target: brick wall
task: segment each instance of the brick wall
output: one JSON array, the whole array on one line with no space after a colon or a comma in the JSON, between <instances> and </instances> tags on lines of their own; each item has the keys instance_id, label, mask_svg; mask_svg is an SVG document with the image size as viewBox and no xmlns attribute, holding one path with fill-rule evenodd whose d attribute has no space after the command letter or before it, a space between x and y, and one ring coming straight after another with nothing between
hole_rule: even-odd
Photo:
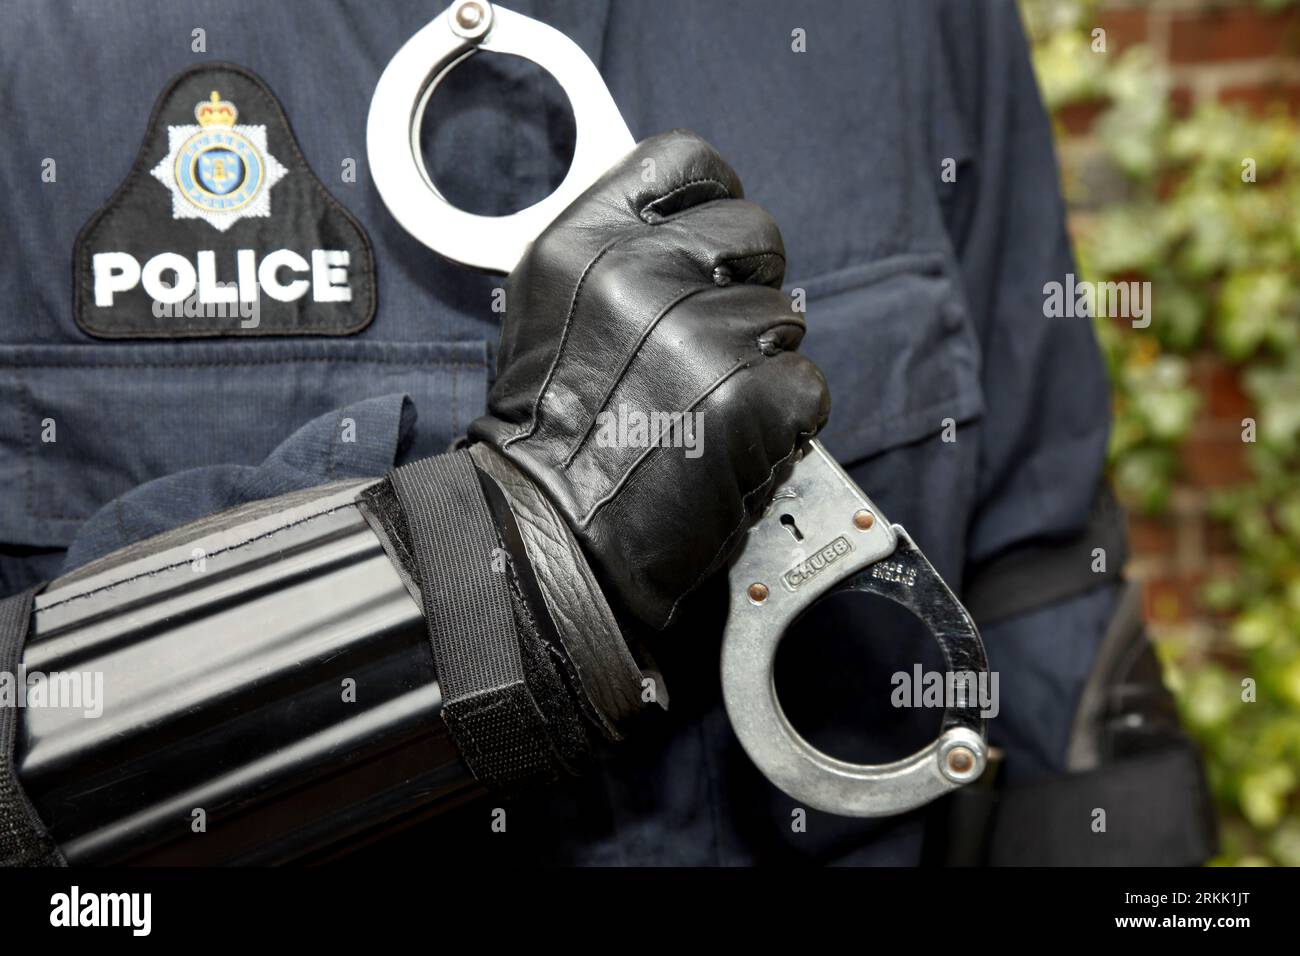
<instances>
[{"instance_id":1,"label":"brick wall","mask_svg":"<svg viewBox=\"0 0 1300 956\"><path fill-rule=\"evenodd\" d=\"M1258 112L1281 105L1300 115L1300 6L1269 13L1257 4L1222 0L1107 0L1100 11L1098 25L1105 28L1108 53L1115 54L1134 44L1145 43L1169 72L1171 106L1176 114L1183 114L1200 103L1216 101L1241 104ZM1241 439L1241 419L1255 414L1232 366L1210 353L1192 358L1192 379L1203 399L1197 422L1182 451L1181 474L1167 515L1159 518L1133 518L1130 527L1132 550L1129 573L1145 584L1146 615L1155 632L1170 626L1208 626L1211 619L1199 600L1200 587L1210 572L1228 569L1231 552L1226 530L1207 514L1208 493L1246 478L1245 447ZM1091 127L1101 107L1086 103L1068 107L1060 116L1065 136L1061 154L1071 174L1086 176L1090 158L1100 152ZM1092 191L1092 202L1106 202L1105 189ZM1089 211L1079 207L1074 215L1085 218Z\"/></svg>"},{"instance_id":2,"label":"brick wall","mask_svg":"<svg viewBox=\"0 0 1300 956\"><path fill-rule=\"evenodd\" d=\"M1240 101L1261 106L1280 98L1295 108L1300 107L1300 8L1293 6L1273 13L1254 3L1229 0L1108 0L1102 9L1099 25L1107 29L1108 48L1114 52L1139 42L1149 44L1157 58L1169 66L1176 104L1185 105L1205 100Z\"/></svg>"}]
</instances>

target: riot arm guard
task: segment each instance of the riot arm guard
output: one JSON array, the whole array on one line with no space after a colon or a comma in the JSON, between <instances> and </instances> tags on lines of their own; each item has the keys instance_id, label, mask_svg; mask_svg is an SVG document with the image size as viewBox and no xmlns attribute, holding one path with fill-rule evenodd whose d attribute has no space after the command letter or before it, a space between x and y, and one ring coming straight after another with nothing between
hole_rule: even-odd
<instances>
[{"instance_id":1,"label":"riot arm guard","mask_svg":"<svg viewBox=\"0 0 1300 956\"><path fill-rule=\"evenodd\" d=\"M643 675L568 529L528 480L490 449L480 446L401 467L382 480L336 484L239 507L124 549L52 582L2 640L25 695L10 729L0 811L18 838L2 848L7 861L87 864L268 863L307 858L450 808L491 789L511 789L577 770L595 738L618 739L620 725L641 706Z\"/></svg>"}]
</instances>

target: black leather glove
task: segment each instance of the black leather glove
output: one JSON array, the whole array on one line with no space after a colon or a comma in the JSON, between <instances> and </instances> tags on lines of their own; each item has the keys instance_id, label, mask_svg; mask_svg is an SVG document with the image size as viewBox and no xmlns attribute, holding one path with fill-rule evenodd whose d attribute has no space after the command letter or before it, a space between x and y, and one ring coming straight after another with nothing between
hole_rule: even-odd
<instances>
[{"instance_id":1,"label":"black leather glove","mask_svg":"<svg viewBox=\"0 0 1300 956\"><path fill-rule=\"evenodd\" d=\"M738 176L705 141L678 130L645 141L574 203L539 237L506 282L506 313L489 413L472 424L471 437L490 443L541 486L574 532L616 608L657 629L667 625L683 597L722 565L767 500L785 462L827 421L829 398L822 373L796 350L805 325L780 289L785 263L781 234L766 212L744 200ZM647 425L641 434L636 429L638 414Z\"/></svg>"}]
</instances>

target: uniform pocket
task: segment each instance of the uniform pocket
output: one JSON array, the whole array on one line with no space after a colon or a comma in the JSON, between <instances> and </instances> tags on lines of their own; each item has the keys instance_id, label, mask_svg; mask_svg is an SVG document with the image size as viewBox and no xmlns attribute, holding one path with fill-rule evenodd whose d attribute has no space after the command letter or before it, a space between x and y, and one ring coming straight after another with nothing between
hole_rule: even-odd
<instances>
[{"instance_id":1,"label":"uniform pocket","mask_svg":"<svg viewBox=\"0 0 1300 956\"><path fill-rule=\"evenodd\" d=\"M394 343L332 340L163 344L0 346L0 480L0 543L39 547L67 547L83 521L109 501L147 481L182 470L216 464L257 464L301 424L346 404L391 393L405 393L413 399L418 414L413 450L421 455L441 452L484 409L489 372L485 342Z\"/></svg>"},{"instance_id":2,"label":"uniform pocket","mask_svg":"<svg viewBox=\"0 0 1300 956\"><path fill-rule=\"evenodd\" d=\"M825 373L833 400L830 420L821 437L827 448L843 465L852 465L891 447L910 443L942 430L948 419L958 424L979 416L984 409L979 379L979 348L959 288L944 268L944 257L938 254L905 254L836 271L790 286L805 289L809 330L801 348Z\"/></svg>"}]
</instances>

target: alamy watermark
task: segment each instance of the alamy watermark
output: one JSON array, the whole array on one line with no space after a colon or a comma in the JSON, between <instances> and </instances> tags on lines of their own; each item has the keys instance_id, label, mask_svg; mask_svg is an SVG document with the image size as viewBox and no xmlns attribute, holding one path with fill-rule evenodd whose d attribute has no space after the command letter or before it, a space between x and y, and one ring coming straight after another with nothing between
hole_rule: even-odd
<instances>
[{"instance_id":1,"label":"alamy watermark","mask_svg":"<svg viewBox=\"0 0 1300 956\"><path fill-rule=\"evenodd\" d=\"M202 298L197 291L179 301L161 301L154 298L151 308L155 318L201 318L238 319L241 328L254 329L260 326L261 301L259 296L250 299L231 297L216 302ZM219 288L235 289L234 283L216 283Z\"/></svg>"},{"instance_id":2,"label":"alamy watermark","mask_svg":"<svg viewBox=\"0 0 1300 956\"><path fill-rule=\"evenodd\" d=\"M666 412L656 411L644 412L620 403L616 411L605 410L597 414L595 440L597 446L603 448L682 448L686 458L699 458L703 452L704 427L703 412Z\"/></svg>"},{"instance_id":3,"label":"alamy watermark","mask_svg":"<svg viewBox=\"0 0 1300 956\"><path fill-rule=\"evenodd\" d=\"M49 920L51 927L116 927L129 928L136 937L151 935L152 894L148 892L104 892L84 891L75 883L68 891L53 894L50 898L51 910Z\"/></svg>"},{"instance_id":4,"label":"alamy watermark","mask_svg":"<svg viewBox=\"0 0 1300 956\"><path fill-rule=\"evenodd\" d=\"M911 672L899 671L892 674L891 683L894 688L891 694L891 704L897 708L963 708L977 704L980 708L980 715L987 719L995 718L1000 711L999 694L999 676L997 671L925 671L919 663L914 665Z\"/></svg>"},{"instance_id":5,"label":"alamy watermark","mask_svg":"<svg viewBox=\"0 0 1300 956\"><path fill-rule=\"evenodd\" d=\"M1147 281L1124 281L1094 282L1076 279L1074 273L1067 273L1064 283L1053 280L1043 285L1044 302L1043 315L1049 318L1081 318L1102 317L1131 319L1132 328L1147 328L1151 322L1151 283Z\"/></svg>"},{"instance_id":6,"label":"alamy watermark","mask_svg":"<svg viewBox=\"0 0 1300 956\"><path fill-rule=\"evenodd\" d=\"M104 674L96 671L52 671L48 673L28 670L20 664L17 673L0 670L0 707L64 709L81 709L85 718L97 718L102 715L104 703Z\"/></svg>"}]
</instances>

